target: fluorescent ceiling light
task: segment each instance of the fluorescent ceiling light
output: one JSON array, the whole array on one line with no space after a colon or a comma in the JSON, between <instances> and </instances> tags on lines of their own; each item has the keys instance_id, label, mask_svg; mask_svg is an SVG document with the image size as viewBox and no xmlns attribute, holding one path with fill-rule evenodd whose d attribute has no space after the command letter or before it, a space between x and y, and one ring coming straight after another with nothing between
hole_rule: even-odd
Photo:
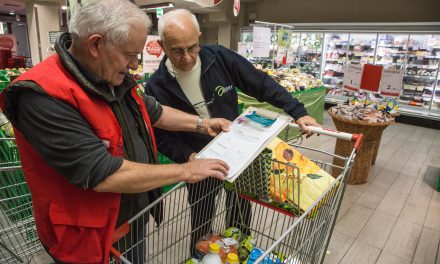
<instances>
[{"instance_id":1,"label":"fluorescent ceiling light","mask_svg":"<svg viewBox=\"0 0 440 264\"><path fill-rule=\"evenodd\" d=\"M15 12L13 10L8 13L11 15L15 15Z\"/></svg>"},{"instance_id":2,"label":"fluorescent ceiling light","mask_svg":"<svg viewBox=\"0 0 440 264\"><path fill-rule=\"evenodd\" d=\"M153 10L160 9L171 8L175 7L173 3L158 3L160 4L157 4L145 5L139 7L143 10Z\"/></svg>"},{"instance_id":3,"label":"fluorescent ceiling light","mask_svg":"<svg viewBox=\"0 0 440 264\"><path fill-rule=\"evenodd\" d=\"M62 5L61 8L63 10L67 10L67 6L66 5Z\"/></svg>"}]
</instances>

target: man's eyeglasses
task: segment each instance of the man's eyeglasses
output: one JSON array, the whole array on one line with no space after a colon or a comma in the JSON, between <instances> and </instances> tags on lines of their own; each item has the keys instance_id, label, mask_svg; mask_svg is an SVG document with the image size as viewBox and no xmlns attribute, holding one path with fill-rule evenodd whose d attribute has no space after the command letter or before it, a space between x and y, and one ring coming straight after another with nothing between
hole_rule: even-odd
<instances>
[{"instance_id":1,"label":"man's eyeglasses","mask_svg":"<svg viewBox=\"0 0 440 264\"><path fill-rule=\"evenodd\" d=\"M172 49L170 50L170 54L175 57L183 57L187 51L190 55L195 55L200 51L200 47L197 43L196 45L191 46L187 48L178 48Z\"/></svg>"}]
</instances>

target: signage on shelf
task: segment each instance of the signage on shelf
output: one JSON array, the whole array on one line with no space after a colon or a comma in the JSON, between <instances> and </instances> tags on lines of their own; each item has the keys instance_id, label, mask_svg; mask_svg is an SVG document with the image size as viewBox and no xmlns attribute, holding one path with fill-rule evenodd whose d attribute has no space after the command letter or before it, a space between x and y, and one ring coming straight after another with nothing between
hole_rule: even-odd
<instances>
[{"instance_id":1,"label":"signage on shelf","mask_svg":"<svg viewBox=\"0 0 440 264\"><path fill-rule=\"evenodd\" d=\"M255 57L269 57L270 52L271 36L271 29L267 27L253 27L253 47L252 56Z\"/></svg>"},{"instance_id":2,"label":"signage on shelf","mask_svg":"<svg viewBox=\"0 0 440 264\"><path fill-rule=\"evenodd\" d=\"M238 48L237 53L244 57L247 57L247 43L245 42L238 42Z\"/></svg>"},{"instance_id":3,"label":"signage on shelf","mask_svg":"<svg viewBox=\"0 0 440 264\"><path fill-rule=\"evenodd\" d=\"M288 47L286 48L290 47L292 36L292 32L291 30L279 29L278 32L278 36L277 38L278 46Z\"/></svg>"},{"instance_id":4,"label":"signage on shelf","mask_svg":"<svg viewBox=\"0 0 440 264\"><path fill-rule=\"evenodd\" d=\"M281 46L278 46L277 54L276 59L275 58L276 63L282 63L284 58L285 58L286 52L286 48Z\"/></svg>"},{"instance_id":5,"label":"signage on shelf","mask_svg":"<svg viewBox=\"0 0 440 264\"><path fill-rule=\"evenodd\" d=\"M157 41L161 38L158 36L152 35L148 35L146 43L144 48L143 55L143 67L144 73L152 73L156 71L164 55L163 49L161 47Z\"/></svg>"},{"instance_id":6,"label":"signage on shelf","mask_svg":"<svg viewBox=\"0 0 440 264\"><path fill-rule=\"evenodd\" d=\"M381 94L385 95L386 96L396 96L396 97L400 96L403 86L403 77L404 73L403 69L398 70L396 69L384 69L382 73L382 76L379 90Z\"/></svg>"},{"instance_id":7,"label":"signage on shelf","mask_svg":"<svg viewBox=\"0 0 440 264\"><path fill-rule=\"evenodd\" d=\"M382 74L383 66L379 65L367 64L365 64L363 68L361 81L360 88L364 90L372 91L373 92L377 92L379 89Z\"/></svg>"},{"instance_id":8,"label":"signage on shelf","mask_svg":"<svg viewBox=\"0 0 440 264\"><path fill-rule=\"evenodd\" d=\"M295 55L295 51L296 50L288 48L290 49L287 49L286 56L286 64L289 65L293 64L294 62Z\"/></svg>"},{"instance_id":9,"label":"signage on shelf","mask_svg":"<svg viewBox=\"0 0 440 264\"><path fill-rule=\"evenodd\" d=\"M358 64L348 64L346 68L345 69L343 81L343 87L350 90L354 91L358 91L360 89L360 85L362 76L362 66Z\"/></svg>"}]
</instances>

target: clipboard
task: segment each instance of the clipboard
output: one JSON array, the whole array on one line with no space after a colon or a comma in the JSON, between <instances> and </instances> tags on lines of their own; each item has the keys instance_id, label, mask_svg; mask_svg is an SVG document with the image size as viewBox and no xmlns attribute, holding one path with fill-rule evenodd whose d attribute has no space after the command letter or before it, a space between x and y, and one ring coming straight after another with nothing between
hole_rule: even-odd
<instances>
[{"instance_id":1,"label":"clipboard","mask_svg":"<svg viewBox=\"0 0 440 264\"><path fill-rule=\"evenodd\" d=\"M275 137L288 125L292 122L293 118L269 110L249 107L238 117L232 122L229 132L222 132L218 135L196 155L195 159L206 158L219 159L225 161L230 167L226 180L232 183Z\"/></svg>"}]
</instances>

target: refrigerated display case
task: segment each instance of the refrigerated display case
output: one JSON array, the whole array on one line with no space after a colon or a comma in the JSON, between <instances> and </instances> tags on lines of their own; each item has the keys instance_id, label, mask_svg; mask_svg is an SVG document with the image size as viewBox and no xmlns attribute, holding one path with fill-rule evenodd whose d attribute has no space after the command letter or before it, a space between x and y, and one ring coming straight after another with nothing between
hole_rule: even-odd
<instances>
[{"instance_id":1,"label":"refrigerated display case","mask_svg":"<svg viewBox=\"0 0 440 264\"><path fill-rule=\"evenodd\" d=\"M440 54L440 35L411 34L409 37L409 41L407 57L407 61L404 79L404 87L402 95L400 97L401 104L405 104L414 107L422 107L428 109L431 107L431 103L438 73Z\"/></svg>"},{"instance_id":2,"label":"refrigerated display case","mask_svg":"<svg viewBox=\"0 0 440 264\"><path fill-rule=\"evenodd\" d=\"M348 53L348 63L353 64L362 64L370 63L370 64L374 63L377 37L377 34L352 33L354 34L350 34L350 37Z\"/></svg>"},{"instance_id":3,"label":"refrigerated display case","mask_svg":"<svg viewBox=\"0 0 440 264\"><path fill-rule=\"evenodd\" d=\"M345 33L325 33L324 49L323 60L322 75L322 80L326 88L332 89L335 88L342 88L342 85L344 73L344 68L346 64L348 51L348 46L349 34Z\"/></svg>"},{"instance_id":4,"label":"refrigerated display case","mask_svg":"<svg viewBox=\"0 0 440 264\"><path fill-rule=\"evenodd\" d=\"M385 68L400 69L404 68L408 45L408 34L379 34L378 39L377 49L375 63L378 65L383 65Z\"/></svg>"},{"instance_id":5,"label":"refrigerated display case","mask_svg":"<svg viewBox=\"0 0 440 264\"><path fill-rule=\"evenodd\" d=\"M299 61L299 65L300 69L304 72L312 75L316 77L316 78L320 78L321 60L322 51L323 45L323 33L313 33L301 32L301 39L300 44L298 50Z\"/></svg>"}]
</instances>

